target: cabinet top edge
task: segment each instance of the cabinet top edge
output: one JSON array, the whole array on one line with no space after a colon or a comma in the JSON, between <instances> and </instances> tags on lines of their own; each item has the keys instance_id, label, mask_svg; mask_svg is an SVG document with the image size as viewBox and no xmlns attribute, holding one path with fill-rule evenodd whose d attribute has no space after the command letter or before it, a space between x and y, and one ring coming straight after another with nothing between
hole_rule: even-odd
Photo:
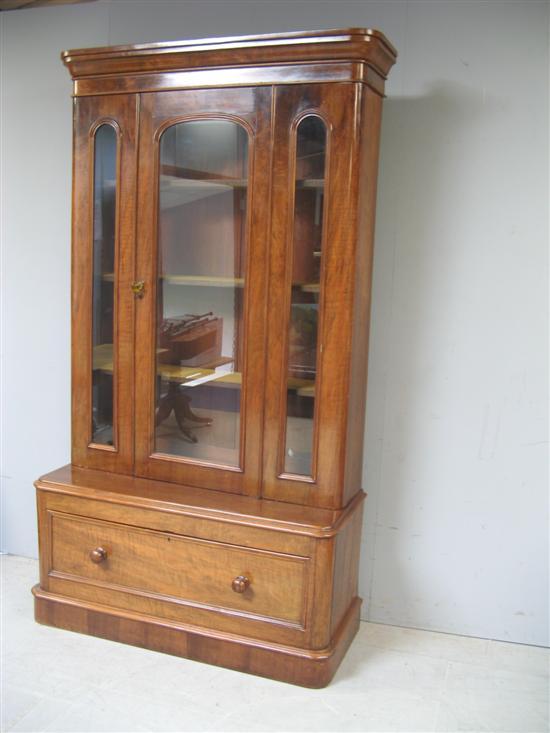
<instances>
[{"instance_id":1,"label":"cabinet top edge","mask_svg":"<svg viewBox=\"0 0 550 733\"><path fill-rule=\"evenodd\" d=\"M254 526L320 537L332 537L366 497L360 490L343 509L328 509L309 507L266 499L245 496L175 484L67 465L40 477L34 484L37 489L57 493L62 493L92 499L184 514L210 519Z\"/></svg>"},{"instance_id":2,"label":"cabinet top edge","mask_svg":"<svg viewBox=\"0 0 550 733\"><path fill-rule=\"evenodd\" d=\"M397 58L397 51L386 37L378 30L366 28L312 30L256 35L220 37L77 49L62 51L61 58L74 79L109 74L196 68L234 66L279 62L297 63L324 60L343 59L370 62L385 77Z\"/></svg>"}]
</instances>

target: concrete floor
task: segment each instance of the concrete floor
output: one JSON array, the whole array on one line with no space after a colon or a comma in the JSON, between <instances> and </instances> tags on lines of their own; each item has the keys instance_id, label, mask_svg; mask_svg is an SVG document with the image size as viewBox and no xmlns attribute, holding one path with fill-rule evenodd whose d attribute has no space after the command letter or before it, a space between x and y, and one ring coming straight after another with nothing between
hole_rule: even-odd
<instances>
[{"instance_id":1,"label":"concrete floor","mask_svg":"<svg viewBox=\"0 0 550 733\"><path fill-rule=\"evenodd\" d=\"M549 651L541 648L365 623L331 685L323 690L309 690L81 635L45 627L34 623L30 589L38 577L37 561L6 555L2 560L3 600L2 731L129 731L477 731L542 733L548 730L548 691Z\"/></svg>"}]
</instances>

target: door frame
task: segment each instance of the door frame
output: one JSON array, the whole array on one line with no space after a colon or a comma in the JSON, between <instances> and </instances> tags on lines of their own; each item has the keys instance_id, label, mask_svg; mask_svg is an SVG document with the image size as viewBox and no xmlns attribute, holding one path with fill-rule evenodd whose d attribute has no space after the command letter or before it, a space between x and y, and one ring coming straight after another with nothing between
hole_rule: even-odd
<instances>
[{"instance_id":1,"label":"door frame","mask_svg":"<svg viewBox=\"0 0 550 733\"><path fill-rule=\"evenodd\" d=\"M271 115L271 88L248 88L183 90L141 95L139 158L140 170L138 193L137 258L136 279L145 281L144 296L136 302L135 379L136 388L135 471L137 476L250 495L259 495L261 468L265 346L265 323L267 304L267 240L269 207L264 206L270 195ZM158 232L159 144L161 133L174 123L202 119L229 119L243 125L249 135L249 166L247 220L248 237L243 311L245 339L243 381L241 394L240 467L218 464L154 452L154 414L155 410Z\"/></svg>"}]
</instances>

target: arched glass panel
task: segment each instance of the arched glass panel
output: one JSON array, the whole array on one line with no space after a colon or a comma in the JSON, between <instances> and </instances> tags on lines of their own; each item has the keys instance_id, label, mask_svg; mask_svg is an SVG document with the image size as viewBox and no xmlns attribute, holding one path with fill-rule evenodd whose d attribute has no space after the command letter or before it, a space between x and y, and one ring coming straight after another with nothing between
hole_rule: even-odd
<instances>
[{"instance_id":1,"label":"arched glass panel","mask_svg":"<svg viewBox=\"0 0 550 733\"><path fill-rule=\"evenodd\" d=\"M93 228L93 295L92 318L93 369L92 378L92 412L91 443L110 445L114 445L113 354L115 266L116 219L117 198L116 183L117 153L117 133L111 124L103 124L96 130L94 138Z\"/></svg>"},{"instance_id":2,"label":"arched glass panel","mask_svg":"<svg viewBox=\"0 0 550 733\"><path fill-rule=\"evenodd\" d=\"M182 121L166 129L160 139L160 157L157 306L157 352L155 434L155 451L211 464L236 467L240 465L241 402L243 374L243 303L245 283L247 201L248 137L244 128L233 121L217 119Z\"/></svg>"},{"instance_id":3,"label":"arched glass panel","mask_svg":"<svg viewBox=\"0 0 550 733\"><path fill-rule=\"evenodd\" d=\"M313 468L314 424L316 397L320 285L322 267L324 191L325 180L326 128L324 122L318 116L307 116L299 123L296 135L296 169L292 259L292 277L288 340L286 425L285 436L284 473L311 477Z\"/></svg>"}]
</instances>

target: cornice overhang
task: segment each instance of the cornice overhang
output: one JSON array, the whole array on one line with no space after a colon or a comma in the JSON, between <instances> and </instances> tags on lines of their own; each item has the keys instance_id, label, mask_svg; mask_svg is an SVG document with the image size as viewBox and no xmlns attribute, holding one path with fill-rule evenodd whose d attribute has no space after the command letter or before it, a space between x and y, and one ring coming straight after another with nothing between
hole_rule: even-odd
<instances>
[{"instance_id":1,"label":"cornice overhang","mask_svg":"<svg viewBox=\"0 0 550 733\"><path fill-rule=\"evenodd\" d=\"M233 37L172 41L147 44L115 46L64 51L61 56L74 81L91 77L98 78L121 74L160 73L176 71L217 68L235 68L267 64L307 64L323 62L345 61L365 63L385 79L397 56L396 50L382 33L376 30L357 28L341 30L328 30Z\"/></svg>"}]
</instances>

